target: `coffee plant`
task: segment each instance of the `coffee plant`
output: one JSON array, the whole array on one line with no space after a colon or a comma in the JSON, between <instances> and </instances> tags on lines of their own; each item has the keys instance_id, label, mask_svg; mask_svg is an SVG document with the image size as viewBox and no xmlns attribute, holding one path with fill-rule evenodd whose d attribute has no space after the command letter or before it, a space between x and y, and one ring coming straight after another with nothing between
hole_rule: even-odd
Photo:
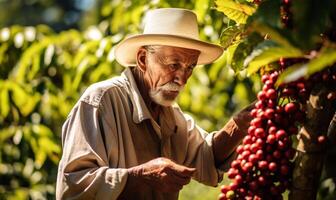
<instances>
[{"instance_id":1,"label":"coffee plant","mask_svg":"<svg viewBox=\"0 0 336 200\"><path fill-rule=\"evenodd\" d=\"M314 1L286 0L245 1L217 0L217 10L222 12L233 21L232 25L223 30L221 40L223 46L227 48L225 54L232 57L230 65L237 73L251 75L259 72L263 85L262 90L258 93L255 107L250 113L253 118L250 123L247 134L236 150L237 156L226 173L231 182L227 185L222 185L219 199L249 199L253 200L264 199L283 199L285 190L290 190L289 199L316 199L322 168L329 165L329 160L324 161L325 155L330 155L334 143L336 110L336 57L335 30L336 26L335 13L335 2L326 0L318 3ZM318 198L333 198L335 194L320 194Z\"/></svg>"},{"instance_id":2,"label":"coffee plant","mask_svg":"<svg viewBox=\"0 0 336 200\"><path fill-rule=\"evenodd\" d=\"M120 74L123 68L114 61L113 48L124 36L140 32L141 18L147 9L162 7L181 7L194 10L199 19L200 35L202 39L214 42L220 39L221 45L226 49L223 56L214 64L196 68L178 102L181 108L193 116L200 126L209 131L220 129L233 113L252 101L259 90L256 107L251 114L257 119L251 122L249 132L238 150L238 156L227 174L230 179L223 179L226 185L221 198L263 198L281 198L280 193L285 199L288 192L291 199L336 199L335 188L335 125L335 103L336 19L335 2L331 0L215 0L215 10L211 0L174 1L170 0L152 1L98 1L97 6L84 13L75 27L82 27L78 30L53 29L53 25L44 25L28 24L33 20L46 15L50 1L16 1L2 0L0 4L1 15L0 20L11 19L16 22L20 19L29 19L22 26L1 22L0 34L0 199L54 199L57 166L61 153L60 129L69 111L86 87L92 83ZM210 199L218 195L219 189L214 190L192 182L181 191L180 199ZM66 15L58 15L60 21L66 19ZM17 10L14 6L19 6L23 10ZM40 9L37 13L32 7Z\"/></svg>"}]
</instances>

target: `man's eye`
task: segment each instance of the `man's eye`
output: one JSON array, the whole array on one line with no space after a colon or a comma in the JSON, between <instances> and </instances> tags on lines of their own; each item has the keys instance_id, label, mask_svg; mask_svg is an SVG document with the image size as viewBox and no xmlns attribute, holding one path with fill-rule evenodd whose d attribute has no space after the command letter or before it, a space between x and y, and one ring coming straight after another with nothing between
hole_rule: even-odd
<instances>
[{"instance_id":1,"label":"man's eye","mask_svg":"<svg viewBox=\"0 0 336 200\"><path fill-rule=\"evenodd\" d=\"M174 71L178 69L179 65L180 64L175 63L174 64L170 64L169 67L170 69Z\"/></svg>"},{"instance_id":2,"label":"man's eye","mask_svg":"<svg viewBox=\"0 0 336 200\"><path fill-rule=\"evenodd\" d=\"M187 68L188 72L192 72L195 66L196 65L192 65Z\"/></svg>"},{"instance_id":3,"label":"man's eye","mask_svg":"<svg viewBox=\"0 0 336 200\"><path fill-rule=\"evenodd\" d=\"M192 72L194 68L195 67L190 66L192 67L188 67L188 72Z\"/></svg>"}]
</instances>

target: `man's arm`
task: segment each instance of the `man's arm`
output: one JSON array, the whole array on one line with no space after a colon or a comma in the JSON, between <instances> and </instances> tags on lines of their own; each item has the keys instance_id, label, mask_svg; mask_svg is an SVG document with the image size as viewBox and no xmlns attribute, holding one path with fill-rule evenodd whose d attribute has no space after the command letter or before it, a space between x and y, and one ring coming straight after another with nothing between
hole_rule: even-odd
<instances>
[{"instance_id":1,"label":"man's arm","mask_svg":"<svg viewBox=\"0 0 336 200\"><path fill-rule=\"evenodd\" d=\"M213 149L215 161L217 167L223 164L230 156L234 152L236 148L247 133L247 130L249 126L249 122L250 122L252 118L250 112L253 108L255 104L251 104L251 105L247 107L234 116L229 121L225 126L214 135L213 140Z\"/></svg>"},{"instance_id":2,"label":"man's arm","mask_svg":"<svg viewBox=\"0 0 336 200\"><path fill-rule=\"evenodd\" d=\"M126 183L127 177L127 169L117 168L110 168L107 152L110 150L106 148L103 136L108 128L106 123L104 123L104 119L100 114L98 108L85 102L79 102L79 104L75 107L64 125L62 130L63 154L59 166L56 191L56 199L117 199L118 196L122 191Z\"/></svg>"}]
</instances>

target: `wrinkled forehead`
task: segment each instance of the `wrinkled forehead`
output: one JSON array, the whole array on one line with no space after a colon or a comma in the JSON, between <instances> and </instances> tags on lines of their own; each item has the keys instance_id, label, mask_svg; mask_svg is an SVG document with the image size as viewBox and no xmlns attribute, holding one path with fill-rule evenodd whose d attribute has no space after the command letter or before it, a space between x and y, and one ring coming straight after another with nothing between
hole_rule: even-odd
<instances>
[{"instance_id":1,"label":"wrinkled forehead","mask_svg":"<svg viewBox=\"0 0 336 200\"><path fill-rule=\"evenodd\" d=\"M200 53L200 51L198 50L185 48L172 46L160 45L147 45L149 46L144 46L144 48L151 52L155 52L162 53L167 55L182 54L189 56L196 56L198 57Z\"/></svg>"},{"instance_id":2,"label":"wrinkled forehead","mask_svg":"<svg viewBox=\"0 0 336 200\"><path fill-rule=\"evenodd\" d=\"M156 59L162 63L171 62L179 62L184 63L188 65L196 65L197 63L200 52L197 50L184 48L171 46L155 45L149 45L151 46L146 46L145 49L151 53Z\"/></svg>"}]
</instances>

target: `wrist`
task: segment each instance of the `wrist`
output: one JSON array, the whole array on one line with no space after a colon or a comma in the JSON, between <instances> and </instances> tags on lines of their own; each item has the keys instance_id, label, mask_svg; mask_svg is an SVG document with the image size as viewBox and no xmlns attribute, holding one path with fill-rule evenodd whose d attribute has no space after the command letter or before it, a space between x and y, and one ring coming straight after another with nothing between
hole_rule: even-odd
<instances>
[{"instance_id":1,"label":"wrist","mask_svg":"<svg viewBox=\"0 0 336 200\"><path fill-rule=\"evenodd\" d=\"M136 181L138 181L142 178L143 170L141 166L136 166L134 167L128 168L127 171L129 179Z\"/></svg>"},{"instance_id":2,"label":"wrist","mask_svg":"<svg viewBox=\"0 0 336 200\"><path fill-rule=\"evenodd\" d=\"M144 181L143 174L143 170L141 166L137 166L127 169L128 175L128 181L130 184L132 188L136 189L140 186L138 185L143 185Z\"/></svg>"},{"instance_id":3,"label":"wrist","mask_svg":"<svg viewBox=\"0 0 336 200\"><path fill-rule=\"evenodd\" d=\"M134 167L126 169L127 171L127 181L125 186L122 192L119 197L119 199L133 199L133 196L132 196L134 192L140 190L141 186L143 185L140 180L141 174L140 170L137 165L136 167Z\"/></svg>"}]
</instances>

